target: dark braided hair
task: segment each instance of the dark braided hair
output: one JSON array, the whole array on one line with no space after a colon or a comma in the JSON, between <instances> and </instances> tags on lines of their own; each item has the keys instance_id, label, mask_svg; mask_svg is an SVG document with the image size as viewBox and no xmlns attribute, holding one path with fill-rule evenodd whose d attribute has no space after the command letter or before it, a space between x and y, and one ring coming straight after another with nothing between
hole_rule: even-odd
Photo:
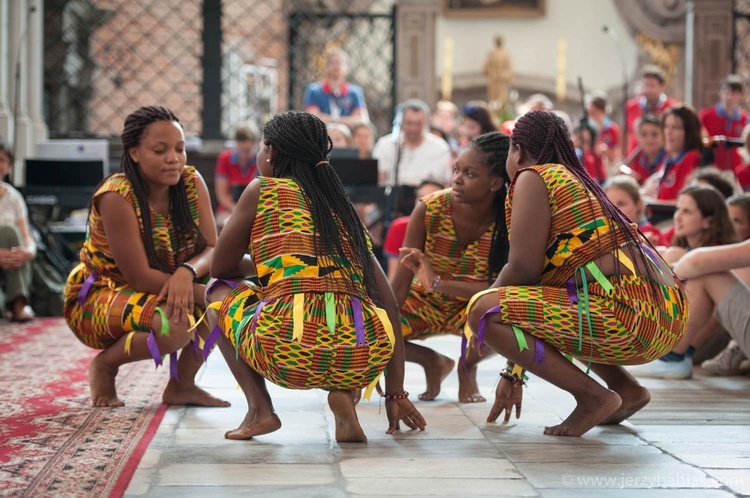
<instances>
[{"instance_id":1,"label":"dark braided hair","mask_svg":"<svg viewBox=\"0 0 750 498\"><path fill-rule=\"evenodd\" d=\"M532 111L519 118L514 128L511 139L512 143L521 146L524 151L540 165L552 163L562 165L576 177L598 200L606 217L614 228L609 232L614 246L617 238L615 227L619 227L626 243L634 245L641 254L642 259L646 262L646 256L640 244L642 242L636 233L629 229L630 221L609 199L596 180L589 176L577 157L574 146L567 128L563 120L553 112L545 111ZM646 265L649 276L653 278L652 270L650 265ZM593 201L589 198L590 205L593 210ZM619 266L619 260L615 263Z\"/></svg>"},{"instance_id":2,"label":"dark braided hair","mask_svg":"<svg viewBox=\"0 0 750 498\"><path fill-rule=\"evenodd\" d=\"M469 147L476 147L484 156L484 162L490 169L491 175L502 176L504 184L495 194L495 223L493 229L489 259L489 278L490 285L494 282L503 266L507 263L509 247L505 214L504 207L507 190L510 180L505 167L510 144L510 137L500 132L490 132L476 137L470 142Z\"/></svg>"},{"instance_id":3,"label":"dark braided hair","mask_svg":"<svg viewBox=\"0 0 750 498\"><path fill-rule=\"evenodd\" d=\"M275 152L273 163L273 177L292 178L301 188L312 216L315 230L319 236L315 238L315 249L317 256L333 257L352 285L351 291L355 292L352 266L359 268L363 273L365 290L374 301L379 302L379 296L365 229L347 196L341 181L328 161L332 145L325 123L313 115L305 112L290 111L275 115L263 128L263 141L268 146L272 146Z\"/></svg>"},{"instance_id":4,"label":"dark braided hair","mask_svg":"<svg viewBox=\"0 0 750 498\"><path fill-rule=\"evenodd\" d=\"M179 123L178 119L172 111L164 107L158 106L143 106L125 118L123 131L121 135L123 150L121 162L121 170L129 180L135 193L137 206L141 210L142 229L141 233L150 267L169 273L174 270L161 261L156 253L153 241L151 220L148 196L149 192L149 187L140 171L139 165L134 162L130 155L130 150L139 145L149 125L156 122L163 121ZM189 207L184 181L181 176L177 184L169 187L169 212L174 225L178 246L182 247L190 242L195 241L195 251L193 255L201 252L205 249L207 242L204 236L192 218Z\"/></svg>"}]
</instances>

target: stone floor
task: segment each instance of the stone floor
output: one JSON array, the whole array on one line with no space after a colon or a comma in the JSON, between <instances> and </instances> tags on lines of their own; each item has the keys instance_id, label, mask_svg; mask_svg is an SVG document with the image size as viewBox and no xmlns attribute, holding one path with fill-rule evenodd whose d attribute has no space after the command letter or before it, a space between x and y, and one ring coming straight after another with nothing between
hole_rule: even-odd
<instances>
[{"instance_id":1,"label":"stone floor","mask_svg":"<svg viewBox=\"0 0 750 498\"><path fill-rule=\"evenodd\" d=\"M135 474L125 496L181 497L198 496L293 496L306 497L385 496L531 496L554 497L688 497L711 498L750 495L750 377L710 377L698 369L693 381L642 380L652 391L652 403L622 426L594 428L582 438L558 438L542 435L543 427L560 421L574 408L573 398L534 376L525 391L523 416L507 425L485 423L490 404L458 404L456 372L445 380L443 391L436 402L416 402L429 425L424 432L405 432L392 436L384 434L388 422L379 399L359 404L359 417L370 442L366 444L338 444L333 437L333 418L327 406L325 393L318 391L288 391L271 385L275 406L284 426L278 431L246 442L224 440L223 433L239 424L247 410L243 398L221 356L215 353L199 376L199 384L234 404L226 409L170 408ZM479 378L483 394L490 397L502 361L495 357L480 365ZM424 389L423 371L412 364L407 364L407 389L414 399ZM454 357L460 345L456 337L431 338L426 344Z\"/></svg>"}]
</instances>

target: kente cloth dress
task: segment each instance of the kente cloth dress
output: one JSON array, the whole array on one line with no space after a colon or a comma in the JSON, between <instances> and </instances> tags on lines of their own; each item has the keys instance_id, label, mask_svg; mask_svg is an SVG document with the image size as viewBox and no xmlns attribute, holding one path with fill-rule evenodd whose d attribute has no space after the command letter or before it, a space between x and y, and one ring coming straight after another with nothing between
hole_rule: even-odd
<instances>
[{"instance_id":1,"label":"kente cloth dress","mask_svg":"<svg viewBox=\"0 0 750 498\"><path fill-rule=\"evenodd\" d=\"M481 237L467 246L462 246L458 241L452 218L451 188L433 193L423 199L426 209L424 221L426 234L424 252L432 264L435 274L440 276L443 281L452 281L472 283L482 282L489 286L489 258L495 224L493 223ZM407 298L399 311L404 338L409 340L425 338L432 335L445 334L460 335L466 322L466 306L468 299L450 296L440 292L432 292L421 285L418 279L413 277Z\"/></svg>"},{"instance_id":2,"label":"kente cloth dress","mask_svg":"<svg viewBox=\"0 0 750 498\"><path fill-rule=\"evenodd\" d=\"M532 170L542 178L547 188L551 215L551 223L541 282L536 286L510 286L487 290L474 296L469 304L469 309L478 297L492 292L497 295L498 305L487 312L481 322L491 313L499 313L502 322L513 326L521 350L528 346L521 330L550 345L564 354L594 363L617 364L631 360L646 362L659 358L669 352L682 336L688 317L687 299L677 280L671 285L663 285L644 275L604 276L594 263L597 258L627 244L622 230L636 231L635 225L613 226L603 212L601 204L576 177L562 165L546 164L520 170ZM510 224L515 180L510 187L506 203L506 215L511 237L513 228ZM616 251L622 265L632 269L633 264L623 251ZM653 253L646 247L646 254L655 275L658 271ZM480 323L477 331L478 341L482 341L484 323ZM537 347L537 361L543 360L543 348ZM588 269L595 281L587 281L584 269ZM611 230L615 230L615 242L611 237ZM580 286L576 282L576 274L582 281Z\"/></svg>"},{"instance_id":3,"label":"kente cloth dress","mask_svg":"<svg viewBox=\"0 0 750 498\"><path fill-rule=\"evenodd\" d=\"M260 286L241 284L233 288L221 302L218 322L224 335L230 340L240 358L265 378L282 387L297 389L351 390L370 386L378 378L393 354L394 340L391 324L384 310L375 306L365 290L361 271L351 264L351 258L316 257L315 242L319 236L315 231L311 214L303 191L293 179L260 177L260 193L256 217L252 228L250 254L255 265ZM353 256L352 248L346 243L344 251Z\"/></svg>"},{"instance_id":4,"label":"kente cloth dress","mask_svg":"<svg viewBox=\"0 0 750 498\"><path fill-rule=\"evenodd\" d=\"M92 202L85 241L80 252L80 263L70 272L64 291L64 314L66 322L79 340L91 348L104 349L112 344L125 334L136 331L150 332L154 313L162 309L158 307L157 294L136 291L129 286L112 255L102 219L95 202ZM197 236L176 230L170 217L163 215L148 208L151 223L153 240L157 256L172 272L181 264L194 255ZM141 230L143 230L142 212L132 186L124 173L118 173L109 177L94 194L94 199L108 192L114 192L125 198L135 211ZM190 214L195 224L199 223L197 182L197 172L192 166L183 168L182 177L186 190ZM168 325L164 325L159 333L168 333ZM167 322L162 311L162 321Z\"/></svg>"}]
</instances>

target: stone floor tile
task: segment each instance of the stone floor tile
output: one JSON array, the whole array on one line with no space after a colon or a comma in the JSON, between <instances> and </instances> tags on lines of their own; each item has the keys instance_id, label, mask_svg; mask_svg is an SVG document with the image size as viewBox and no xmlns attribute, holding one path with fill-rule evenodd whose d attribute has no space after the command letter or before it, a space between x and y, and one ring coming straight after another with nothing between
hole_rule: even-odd
<instances>
[{"instance_id":1,"label":"stone floor tile","mask_svg":"<svg viewBox=\"0 0 750 498\"><path fill-rule=\"evenodd\" d=\"M333 467L328 465L303 464L277 465L262 464L252 465L244 465L181 464L164 466L158 473L159 486L288 486L292 479L295 486L321 485L334 483L336 479Z\"/></svg>"},{"instance_id":2,"label":"stone floor tile","mask_svg":"<svg viewBox=\"0 0 750 498\"><path fill-rule=\"evenodd\" d=\"M610 444L593 445L589 444L575 445L571 444L559 445L524 443L497 443L498 450L512 462L541 463L547 462L551 464L566 462L576 463L583 465L600 463L615 464L628 464L634 461L641 463L656 461L670 457L655 447L644 445L632 445Z\"/></svg>"},{"instance_id":3,"label":"stone floor tile","mask_svg":"<svg viewBox=\"0 0 750 498\"><path fill-rule=\"evenodd\" d=\"M541 498L576 498L587 497L596 498L604 496L608 498L731 498L735 495L725 490L715 489L637 489L585 488L587 489L575 488L573 489L567 488L565 489L546 489L540 490L540 494Z\"/></svg>"},{"instance_id":4,"label":"stone floor tile","mask_svg":"<svg viewBox=\"0 0 750 498\"><path fill-rule=\"evenodd\" d=\"M705 469L706 473L720 481L724 485L731 491L746 496L750 495L750 473L745 469Z\"/></svg>"},{"instance_id":5,"label":"stone floor tile","mask_svg":"<svg viewBox=\"0 0 750 498\"><path fill-rule=\"evenodd\" d=\"M370 477L387 480L392 477L415 479L428 479L438 477L448 479L513 479L522 477L508 460L496 458L463 458L459 460L448 458L387 458L344 458L340 465L341 473L345 479Z\"/></svg>"},{"instance_id":6,"label":"stone floor tile","mask_svg":"<svg viewBox=\"0 0 750 498\"><path fill-rule=\"evenodd\" d=\"M391 477L387 479L379 478L364 478L348 479L346 490L351 496L398 496L421 497L434 496L465 497L490 496L537 496L537 492L526 482L521 479L457 479L435 478L411 478L407 479Z\"/></svg>"}]
</instances>

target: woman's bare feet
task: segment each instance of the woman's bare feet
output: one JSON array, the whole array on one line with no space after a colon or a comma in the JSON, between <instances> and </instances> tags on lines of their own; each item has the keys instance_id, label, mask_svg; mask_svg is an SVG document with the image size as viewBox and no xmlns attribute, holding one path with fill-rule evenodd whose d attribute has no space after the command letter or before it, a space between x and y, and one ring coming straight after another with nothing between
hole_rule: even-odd
<instances>
[{"instance_id":1,"label":"woman's bare feet","mask_svg":"<svg viewBox=\"0 0 750 498\"><path fill-rule=\"evenodd\" d=\"M439 354L435 361L425 366L426 385L427 385L426 391L417 397L423 401L433 401L440 393L442 381L448 376L455 366L455 361L445 355Z\"/></svg>"},{"instance_id":2,"label":"woman's bare feet","mask_svg":"<svg viewBox=\"0 0 750 498\"><path fill-rule=\"evenodd\" d=\"M459 402L466 403L473 403L486 402L486 399L479 392L478 384L476 378L477 370L477 366L466 366L466 364L459 364L458 369L459 386L458 393Z\"/></svg>"},{"instance_id":3,"label":"woman's bare feet","mask_svg":"<svg viewBox=\"0 0 750 498\"><path fill-rule=\"evenodd\" d=\"M282 425L280 420L277 415L273 413L259 420L256 415L248 411L242 423L238 428L225 433L225 438L233 440L245 440L250 439L255 436L271 433L279 429Z\"/></svg>"},{"instance_id":4,"label":"woman's bare feet","mask_svg":"<svg viewBox=\"0 0 750 498\"><path fill-rule=\"evenodd\" d=\"M367 442L367 438L359 423L352 394L350 391L336 390L338 391L331 391L328 396L328 403L334 415L335 421L335 435L337 442Z\"/></svg>"},{"instance_id":5,"label":"woman's bare feet","mask_svg":"<svg viewBox=\"0 0 750 498\"><path fill-rule=\"evenodd\" d=\"M117 396L115 384L115 378L119 369L110 367L102 359L103 352L97 355L92 361L89 368L89 377L92 405L98 407L115 407L124 406L124 404Z\"/></svg>"},{"instance_id":6,"label":"woman's bare feet","mask_svg":"<svg viewBox=\"0 0 750 498\"><path fill-rule=\"evenodd\" d=\"M620 408L608 418L599 424L601 425L613 425L618 424L629 418L644 407L650 402L651 398L650 392L645 387L636 384L625 388L619 388L614 391L620 396L622 403Z\"/></svg>"},{"instance_id":7,"label":"woman's bare feet","mask_svg":"<svg viewBox=\"0 0 750 498\"><path fill-rule=\"evenodd\" d=\"M612 391L602 388L600 393L589 395L577 400L577 406L569 416L559 425L545 428L543 433L547 435L579 437L596 425L609 418L620 408L622 401L619 395Z\"/></svg>"},{"instance_id":8,"label":"woman's bare feet","mask_svg":"<svg viewBox=\"0 0 750 498\"><path fill-rule=\"evenodd\" d=\"M226 407L231 406L229 402L215 397L204 390L193 384L183 384L173 378L171 378L163 393L162 399L164 403L171 405L193 405L209 407Z\"/></svg>"}]
</instances>

